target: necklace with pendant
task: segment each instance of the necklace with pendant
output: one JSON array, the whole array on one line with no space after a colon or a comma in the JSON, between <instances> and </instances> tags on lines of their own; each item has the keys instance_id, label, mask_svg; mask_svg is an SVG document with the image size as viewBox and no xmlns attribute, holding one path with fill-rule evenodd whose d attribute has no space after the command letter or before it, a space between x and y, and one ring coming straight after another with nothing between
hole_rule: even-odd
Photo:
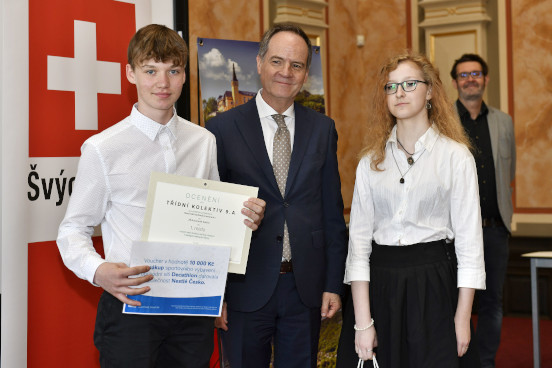
<instances>
[{"instance_id":1,"label":"necklace with pendant","mask_svg":"<svg viewBox=\"0 0 552 368\"><path fill-rule=\"evenodd\" d=\"M414 163L414 159L412 157L414 153L412 153L408 152L398 138L397 136L397 141L401 147L409 156L407 159L408 164L412 166Z\"/></svg>"},{"instance_id":2,"label":"necklace with pendant","mask_svg":"<svg viewBox=\"0 0 552 368\"><path fill-rule=\"evenodd\" d=\"M404 178L406 175L417 161L420 159L425 152L425 148L422 152L418 158L419 159L413 160L412 157L410 157L408 158L412 160L412 162L411 164L409 160L408 162L410 165L410 166L403 175L403 173L401 171L397 162L396 158L394 154L393 145L391 150L394 160L395 163L398 170L401 175L401 177L399 181L403 185L405 181Z\"/></svg>"}]
</instances>

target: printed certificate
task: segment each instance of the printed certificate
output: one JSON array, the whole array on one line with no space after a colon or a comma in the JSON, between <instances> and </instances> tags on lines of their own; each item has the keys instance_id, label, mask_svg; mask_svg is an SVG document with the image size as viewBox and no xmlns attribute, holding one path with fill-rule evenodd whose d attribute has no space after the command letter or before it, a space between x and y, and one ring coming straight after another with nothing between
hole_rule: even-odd
<instances>
[{"instance_id":1,"label":"printed certificate","mask_svg":"<svg viewBox=\"0 0 552 368\"><path fill-rule=\"evenodd\" d=\"M258 188L209 180L179 176L163 173L153 173L151 175L142 236L142 241L172 242L189 244L231 246L231 251L228 272L245 274L248 256L252 230L243 223L245 217L241 212L244 202L251 197L258 197Z\"/></svg>"},{"instance_id":2,"label":"printed certificate","mask_svg":"<svg viewBox=\"0 0 552 368\"><path fill-rule=\"evenodd\" d=\"M147 264L152 268L147 274L151 274L155 277L149 282L139 286L150 286L150 291L145 294L127 297L141 302L141 306L135 307L124 304L123 313L131 314L164 315L220 316L225 287L231 247L154 242L144 242L138 241L133 243L130 263L130 267Z\"/></svg>"}]
</instances>

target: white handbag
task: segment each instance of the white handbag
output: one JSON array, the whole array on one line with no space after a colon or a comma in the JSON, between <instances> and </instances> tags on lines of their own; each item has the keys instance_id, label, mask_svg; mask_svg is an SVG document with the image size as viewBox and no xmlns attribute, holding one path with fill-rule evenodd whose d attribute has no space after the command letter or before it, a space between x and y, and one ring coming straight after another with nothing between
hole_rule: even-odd
<instances>
[{"instance_id":1,"label":"white handbag","mask_svg":"<svg viewBox=\"0 0 552 368\"><path fill-rule=\"evenodd\" d=\"M378 361L377 363L376 357L377 356L373 355L373 367L375 368L379 368ZM363 368L363 363L365 362L361 359L359 359L357 366L357 368Z\"/></svg>"}]
</instances>

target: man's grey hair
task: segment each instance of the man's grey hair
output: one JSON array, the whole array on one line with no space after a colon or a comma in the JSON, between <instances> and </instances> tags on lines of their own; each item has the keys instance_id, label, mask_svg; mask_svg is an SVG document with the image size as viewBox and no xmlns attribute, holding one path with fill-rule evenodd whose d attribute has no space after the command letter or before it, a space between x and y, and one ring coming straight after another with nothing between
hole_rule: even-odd
<instances>
[{"instance_id":1,"label":"man's grey hair","mask_svg":"<svg viewBox=\"0 0 552 368\"><path fill-rule=\"evenodd\" d=\"M306 43L308 50L307 64L306 65L308 71L311 65L312 53L312 45L310 40L304 31L298 26L292 23L276 23L268 30L264 34L260 43L259 47L258 56L263 60L268 50L270 39L276 34L280 32L289 32L294 33L300 36Z\"/></svg>"}]
</instances>

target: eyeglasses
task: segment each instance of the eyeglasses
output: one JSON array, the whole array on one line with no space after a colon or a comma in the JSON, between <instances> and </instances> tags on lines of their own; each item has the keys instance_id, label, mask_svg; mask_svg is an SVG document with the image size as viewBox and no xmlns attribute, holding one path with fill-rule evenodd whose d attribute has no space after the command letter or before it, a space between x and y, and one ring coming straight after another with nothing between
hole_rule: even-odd
<instances>
[{"instance_id":1,"label":"eyeglasses","mask_svg":"<svg viewBox=\"0 0 552 368\"><path fill-rule=\"evenodd\" d=\"M474 71L470 72L464 72L458 73L457 78L460 80L465 80L469 78L470 76L474 79L478 79L482 77L483 76L483 72L481 71Z\"/></svg>"},{"instance_id":2,"label":"eyeglasses","mask_svg":"<svg viewBox=\"0 0 552 368\"><path fill-rule=\"evenodd\" d=\"M407 80L400 83L387 83L384 87L384 89L387 95L391 95L396 93L398 90L399 85L402 87L403 91L408 92L414 91L416 88L418 83L423 83L427 84L427 82L426 81L416 80Z\"/></svg>"}]
</instances>

